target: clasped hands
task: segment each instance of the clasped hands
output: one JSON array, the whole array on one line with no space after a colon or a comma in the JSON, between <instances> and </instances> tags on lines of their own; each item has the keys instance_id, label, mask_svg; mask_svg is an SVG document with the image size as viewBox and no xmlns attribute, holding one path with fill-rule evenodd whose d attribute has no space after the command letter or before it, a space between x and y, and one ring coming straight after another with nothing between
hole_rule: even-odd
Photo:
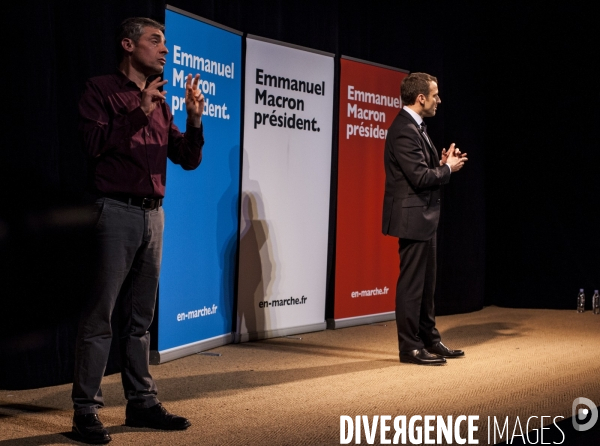
<instances>
[{"instance_id":1,"label":"clasped hands","mask_svg":"<svg viewBox=\"0 0 600 446\"><path fill-rule=\"evenodd\" d=\"M445 148L442 151L442 155L440 165L448 164L451 168L451 172L455 172L459 170L463 167L465 162L468 160L467 153L462 153L456 146L455 148L455 143L452 143L447 151Z\"/></svg>"},{"instance_id":2,"label":"clasped hands","mask_svg":"<svg viewBox=\"0 0 600 446\"><path fill-rule=\"evenodd\" d=\"M185 102L189 125L199 128L204 107L205 98L199 88L200 75L196 74L194 78L190 73L186 78L185 95ZM161 91L158 89L168 83L168 80L161 80L158 78L148 84L142 91L141 102L140 107L148 117L154 111L159 103L163 103L166 99L166 91Z\"/></svg>"}]
</instances>

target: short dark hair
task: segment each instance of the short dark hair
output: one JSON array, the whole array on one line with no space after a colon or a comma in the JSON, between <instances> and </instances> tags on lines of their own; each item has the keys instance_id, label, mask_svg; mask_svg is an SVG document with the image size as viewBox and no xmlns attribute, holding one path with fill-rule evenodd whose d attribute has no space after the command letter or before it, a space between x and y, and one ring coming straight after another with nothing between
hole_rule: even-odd
<instances>
[{"instance_id":1,"label":"short dark hair","mask_svg":"<svg viewBox=\"0 0 600 446\"><path fill-rule=\"evenodd\" d=\"M417 73L412 73L408 76L404 78L401 84L401 98L403 105L411 105L415 104L418 95L421 94L428 96L430 92L430 82L437 82L437 78L428 74L416 72Z\"/></svg>"},{"instance_id":2,"label":"short dark hair","mask_svg":"<svg viewBox=\"0 0 600 446\"><path fill-rule=\"evenodd\" d=\"M144 17L133 17L126 19L120 24L116 40L116 47L118 59L119 61L123 59L124 53L121 43L123 39L128 38L135 42L138 42L146 27L150 27L158 29L164 33L165 29L164 25L152 19Z\"/></svg>"}]
</instances>

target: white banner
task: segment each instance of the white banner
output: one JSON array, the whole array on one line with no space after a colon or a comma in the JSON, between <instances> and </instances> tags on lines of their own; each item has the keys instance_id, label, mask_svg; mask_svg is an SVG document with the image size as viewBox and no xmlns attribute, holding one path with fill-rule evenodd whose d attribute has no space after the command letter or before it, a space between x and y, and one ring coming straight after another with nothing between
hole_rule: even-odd
<instances>
[{"instance_id":1,"label":"white banner","mask_svg":"<svg viewBox=\"0 0 600 446\"><path fill-rule=\"evenodd\" d=\"M333 55L248 36L247 40L245 90L244 133L240 239L237 339L243 341L320 330L324 327L331 160L334 64Z\"/></svg>"}]
</instances>

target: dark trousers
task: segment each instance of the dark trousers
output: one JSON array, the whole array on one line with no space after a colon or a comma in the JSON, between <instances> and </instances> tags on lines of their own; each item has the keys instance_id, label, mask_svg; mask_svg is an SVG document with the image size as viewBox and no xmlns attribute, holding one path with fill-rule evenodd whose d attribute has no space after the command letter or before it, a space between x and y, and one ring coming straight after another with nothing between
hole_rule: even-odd
<instances>
[{"instance_id":1,"label":"dark trousers","mask_svg":"<svg viewBox=\"0 0 600 446\"><path fill-rule=\"evenodd\" d=\"M420 241L405 239L399 239L400 266L400 275L397 283L396 298L396 320L398 332L399 348L402 353L429 346L441 340L440 334L435 326L434 296L436 277L436 235L427 241Z\"/></svg>"},{"instance_id":2,"label":"dark trousers","mask_svg":"<svg viewBox=\"0 0 600 446\"><path fill-rule=\"evenodd\" d=\"M147 331L153 319L161 261L164 220L163 209L145 210L106 197L96 201L94 210L96 219L95 237L96 243L96 266L91 291L82 312L77 336L75 370L72 397L76 414L96 413L104 404L100 384L105 371L112 339L111 319L115 305L119 301L119 342L121 357L121 376L126 399L131 404L141 407L150 407L158 403L156 386L149 372L149 347L150 337Z\"/></svg>"}]
</instances>

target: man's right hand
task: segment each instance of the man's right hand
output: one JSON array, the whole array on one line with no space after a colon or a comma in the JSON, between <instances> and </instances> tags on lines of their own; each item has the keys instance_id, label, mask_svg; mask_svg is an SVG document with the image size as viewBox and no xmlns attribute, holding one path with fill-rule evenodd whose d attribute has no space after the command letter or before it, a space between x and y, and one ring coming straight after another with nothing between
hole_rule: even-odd
<instances>
[{"instance_id":1,"label":"man's right hand","mask_svg":"<svg viewBox=\"0 0 600 446\"><path fill-rule=\"evenodd\" d=\"M468 159L465 153L460 153L455 147L455 143L452 143L449 148L447 152L447 158L446 162L450 167L452 172L456 172L462 168L464 164Z\"/></svg>"},{"instance_id":2,"label":"man's right hand","mask_svg":"<svg viewBox=\"0 0 600 446\"><path fill-rule=\"evenodd\" d=\"M160 78L156 78L156 79L149 83L144 90L142 90L141 102L140 107L144 113L148 116L154 111L158 104L164 102L166 99L166 91L159 91L159 88L166 84L169 81L165 80L160 80Z\"/></svg>"}]
</instances>

